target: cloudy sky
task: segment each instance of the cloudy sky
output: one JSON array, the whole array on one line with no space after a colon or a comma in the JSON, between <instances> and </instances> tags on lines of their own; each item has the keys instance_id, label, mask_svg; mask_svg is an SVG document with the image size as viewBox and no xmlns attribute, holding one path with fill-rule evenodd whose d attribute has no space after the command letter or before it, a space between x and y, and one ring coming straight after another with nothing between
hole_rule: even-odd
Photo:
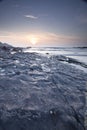
<instances>
[{"instance_id":1,"label":"cloudy sky","mask_svg":"<svg viewBox=\"0 0 87 130\"><path fill-rule=\"evenodd\" d=\"M87 4L86 0L0 0L0 41L3 42L9 43L15 46L87 46Z\"/></svg>"}]
</instances>

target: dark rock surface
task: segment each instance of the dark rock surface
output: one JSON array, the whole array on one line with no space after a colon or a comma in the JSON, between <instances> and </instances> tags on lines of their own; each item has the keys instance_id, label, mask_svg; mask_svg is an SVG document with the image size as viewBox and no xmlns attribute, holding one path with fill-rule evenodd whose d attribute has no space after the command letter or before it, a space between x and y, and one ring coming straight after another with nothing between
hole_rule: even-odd
<instances>
[{"instance_id":1,"label":"dark rock surface","mask_svg":"<svg viewBox=\"0 0 87 130\"><path fill-rule=\"evenodd\" d=\"M60 56L54 56L48 57L38 55L40 54L34 53L24 53L21 48L14 48L10 46L4 45L0 43L0 130L85 130L84 125L84 121L85 105L86 101L85 100L85 95L87 79L87 74L86 74L79 70L69 65L65 64L63 64L60 60Z\"/></svg>"}]
</instances>

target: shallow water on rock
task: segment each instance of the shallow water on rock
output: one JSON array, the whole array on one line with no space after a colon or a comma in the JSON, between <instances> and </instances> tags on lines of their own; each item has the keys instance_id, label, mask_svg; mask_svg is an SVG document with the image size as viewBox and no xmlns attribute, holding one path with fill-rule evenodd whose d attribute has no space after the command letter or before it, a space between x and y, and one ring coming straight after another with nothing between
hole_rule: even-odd
<instances>
[{"instance_id":1,"label":"shallow water on rock","mask_svg":"<svg viewBox=\"0 0 87 130\"><path fill-rule=\"evenodd\" d=\"M87 66L87 48L85 47L86 48L82 47L74 47L76 48L72 47L35 47L37 48L33 47L33 48L25 49L24 52L34 52L46 55L49 57L51 55L61 55L66 57L67 58L71 58L77 60L77 61L82 63L86 65L86 68L83 66L76 64L72 61L72 64L70 64L77 68L81 70L82 70L87 73L87 68L86 70ZM64 64L66 61L65 59L65 61Z\"/></svg>"}]
</instances>

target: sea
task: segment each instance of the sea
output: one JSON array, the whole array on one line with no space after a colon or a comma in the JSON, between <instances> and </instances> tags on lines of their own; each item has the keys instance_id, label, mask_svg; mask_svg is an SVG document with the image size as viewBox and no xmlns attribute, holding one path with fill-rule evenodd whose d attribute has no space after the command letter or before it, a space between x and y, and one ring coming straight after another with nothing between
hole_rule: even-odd
<instances>
[{"instance_id":1,"label":"sea","mask_svg":"<svg viewBox=\"0 0 87 130\"><path fill-rule=\"evenodd\" d=\"M65 57L74 59L81 63L81 64L77 64L73 62L71 63L64 61L63 62L63 63L72 65L72 66L76 67L76 68L81 70L85 72L86 74L87 72L87 47L33 47L25 49L25 52L33 52L31 53L35 52L41 55L49 56L56 55L60 55L65 56ZM84 65L80 65L83 64L85 64L85 67Z\"/></svg>"}]
</instances>

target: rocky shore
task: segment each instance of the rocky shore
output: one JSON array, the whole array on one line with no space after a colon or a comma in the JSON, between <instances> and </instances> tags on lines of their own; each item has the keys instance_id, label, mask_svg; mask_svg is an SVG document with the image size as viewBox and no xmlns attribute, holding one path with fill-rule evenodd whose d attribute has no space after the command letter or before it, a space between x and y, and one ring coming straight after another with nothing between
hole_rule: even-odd
<instances>
[{"instance_id":1,"label":"rocky shore","mask_svg":"<svg viewBox=\"0 0 87 130\"><path fill-rule=\"evenodd\" d=\"M62 59L60 59L60 56L51 56L49 57L45 56L35 53L25 53L23 52L23 48L16 48L9 45L0 43L0 130L85 130L86 120L85 122L86 102L86 96L85 96L87 89L86 91L87 83L87 74L80 70L75 68L70 65L62 63Z\"/></svg>"}]
</instances>

